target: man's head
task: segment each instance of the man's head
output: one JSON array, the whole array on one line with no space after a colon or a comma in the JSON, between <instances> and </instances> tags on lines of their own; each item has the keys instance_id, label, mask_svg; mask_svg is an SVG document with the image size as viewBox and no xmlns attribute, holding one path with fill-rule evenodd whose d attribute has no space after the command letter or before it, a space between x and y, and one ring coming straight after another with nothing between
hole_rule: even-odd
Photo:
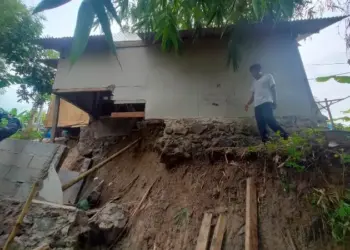
<instances>
[{"instance_id":1,"label":"man's head","mask_svg":"<svg viewBox=\"0 0 350 250\"><path fill-rule=\"evenodd\" d=\"M255 79L259 79L261 76L261 65L259 64L255 64L251 65L249 69L250 71L250 72Z\"/></svg>"}]
</instances>

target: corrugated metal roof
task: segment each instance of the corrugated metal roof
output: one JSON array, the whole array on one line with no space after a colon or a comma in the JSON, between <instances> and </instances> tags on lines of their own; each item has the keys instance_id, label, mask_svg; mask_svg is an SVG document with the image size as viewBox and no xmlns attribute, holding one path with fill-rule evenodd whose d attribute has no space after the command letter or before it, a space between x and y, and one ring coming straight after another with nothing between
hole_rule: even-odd
<instances>
[{"instance_id":1,"label":"corrugated metal roof","mask_svg":"<svg viewBox=\"0 0 350 250\"><path fill-rule=\"evenodd\" d=\"M325 28L347 17L348 16L337 16L335 17L312 19L292 20L294 21L268 22L239 24L240 28L244 28L245 31L256 35L268 35L273 33L282 34L291 34L296 37L302 34L304 38L309 35L316 33ZM122 40L126 37L123 33L123 38L119 35L114 36L115 42L117 47L125 47L144 46L147 44L143 41L153 41L155 33L151 32L152 33L139 33L138 35L142 40L136 40L137 36L136 34L128 34L128 36L132 35L133 39L128 39ZM47 49L53 49L58 50L70 48L72 41L72 37L48 37L44 38L38 39L38 43ZM214 38L222 36L223 28L202 28L200 32L199 36L208 38L210 37ZM88 46L96 47L108 47L104 35L90 35ZM178 32L183 39L194 37L195 30L183 30ZM225 32L227 34L229 30L236 27L236 25L229 25Z\"/></svg>"}]
</instances>

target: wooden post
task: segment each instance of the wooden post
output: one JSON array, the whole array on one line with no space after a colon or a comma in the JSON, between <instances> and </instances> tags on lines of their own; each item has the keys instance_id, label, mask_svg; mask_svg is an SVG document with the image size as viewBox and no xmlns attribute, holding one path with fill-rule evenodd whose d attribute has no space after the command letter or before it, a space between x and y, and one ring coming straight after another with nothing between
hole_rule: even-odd
<instances>
[{"instance_id":1,"label":"wooden post","mask_svg":"<svg viewBox=\"0 0 350 250\"><path fill-rule=\"evenodd\" d=\"M211 243L210 250L221 250L225 232L226 230L226 216L222 214L220 214L215 228L214 231Z\"/></svg>"},{"instance_id":2,"label":"wooden post","mask_svg":"<svg viewBox=\"0 0 350 250\"><path fill-rule=\"evenodd\" d=\"M325 102L327 111L331 122L332 128L334 131L335 127L333 119L330 108L330 104L328 102L327 98L325 98Z\"/></svg>"},{"instance_id":3,"label":"wooden post","mask_svg":"<svg viewBox=\"0 0 350 250\"><path fill-rule=\"evenodd\" d=\"M211 227L212 215L211 213L205 213L203 218L197 241L197 244L195 250L206 250L208 246L209 240L210 231Z\"/></svg>"},{"instance_id":4,"label":"wooden post","mask_svg":"<svg viewBox=\"0 0 350 250\"><path fill-rule=\"evenodd\" d=\"M54 143L54 141L57 129L59 115L60 101L60 97L56 95L55 96L53 112L52 123L51 135L50 142L53 143Z\"/></svg>"},{"instance_id":5,"label":"wooden post","mask_svg":"<svg viewBox=\"0 0 350 250\"><path fill-rule=\"evenodd\" d=\"M256 188L254 180L250 176L247 180L246 195L246 213L245 234L245 250L258 250L258 233L257 216L258 218L257 211L257 197Z\"/></svg>"}]
</instances>

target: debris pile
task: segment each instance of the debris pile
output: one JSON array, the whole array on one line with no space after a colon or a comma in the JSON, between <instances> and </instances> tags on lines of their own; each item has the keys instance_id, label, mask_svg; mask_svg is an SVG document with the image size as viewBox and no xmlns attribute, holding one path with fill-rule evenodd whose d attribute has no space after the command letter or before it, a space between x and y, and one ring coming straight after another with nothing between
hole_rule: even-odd
<instances>
[{"instance_id":1,"label":"debris pile","mask_svg":"<svg viewBox=\"0 0 350 250\"><path fill-rule=\"evenodd\" d=\"M123 207L114 203L110 203L101 210L97 211L89 220L88 213L69 206L64 206L41 202L33 203L20 228L14 240L10 245L10 249L33 249L47 244L51 249L90 249L95 246L102 246L106 247L112 243L126 225L127 218ZM6 200L2 200L0 204L1 229L0 232L0 245L3 246L13 225L14 225L22 204L16 201Z\"/></svg>"}]
</instances>

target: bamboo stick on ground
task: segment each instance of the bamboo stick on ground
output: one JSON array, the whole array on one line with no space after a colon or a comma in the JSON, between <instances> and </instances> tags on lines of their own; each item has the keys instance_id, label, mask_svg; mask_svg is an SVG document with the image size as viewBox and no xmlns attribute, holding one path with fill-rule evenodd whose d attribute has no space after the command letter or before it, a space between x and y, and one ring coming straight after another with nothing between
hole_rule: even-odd
<instances>
[{"instance_id":1,"label":"bamboo stick on ground","mask_svg":"<svg viewBox=\"0 0 350 250\"><path fill-rule=\"evenodd\" d=\"M38 186L39 186L38 182L35 182L32 187L31 191L26 201L18 218L17 219L16 223L12 229L12 230L3 248L3 250L8 250L9 248L9 246L15 237L19 226L22 224L24 216L26 215L28 211L33 199L35 196L37 192Z\"/></svg>"},{"instance_id":2,"label":"bamboo stick on ground","mask_svg":"<svg viewBox=\"0 0 350 250\"><path fill-rule=\"evenodd\" d=\"M127 150L133 146L138 142L140 141L140 138L130 144L114 154L105 160L95 166L89 170L83 173L76 178L67 183L63 185L62 186L62 190L64 191L78 182L83 179L90 174L96 171L102 167L107 163L116 157L120 155Z\"/></svg>"}]
</instances>

